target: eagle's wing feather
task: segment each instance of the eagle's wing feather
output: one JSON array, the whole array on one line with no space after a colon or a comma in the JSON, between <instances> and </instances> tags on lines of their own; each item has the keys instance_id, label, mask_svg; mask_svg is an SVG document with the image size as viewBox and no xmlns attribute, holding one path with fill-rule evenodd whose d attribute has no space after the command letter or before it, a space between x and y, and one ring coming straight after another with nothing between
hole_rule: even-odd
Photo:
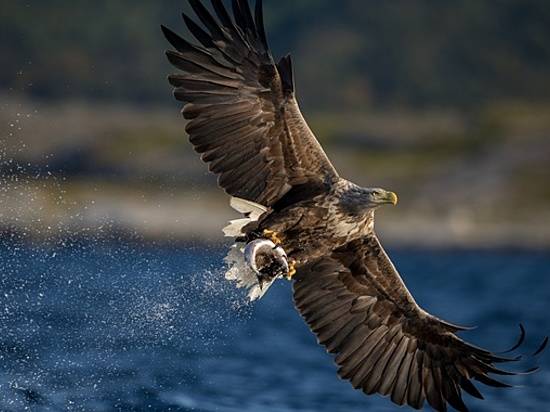
<instances>
[{"instance_id":1,"label":"eagle's wing feather","mask_svg":"<svg viewBox=\"0 0 550 412\"><path fill-rule=\"evenodd\" d=\"M263 21L261 0L256 1L255 19L246 0L234 0L232 4L234 22L220 0L211 1L217 20L199 0L190 0L190 4L207 31L184 14L184 21L200 45L191 44L163 26L163 32L176 51L167 51L168 59L181 71L168 79L175 88L175 97L184 103L183 115L189 120L186 129L195 148L209 165L211 171L219 175L219 184L228 194L270 207L280 199L293 187L312 181L331 181L337 178L337 173L302 116L294 95L291 61L289 56L276 65L267 45Z\"/></svg>"},{"instance_id":2,"label":"eagle's wing feather","mask_svg":"<svg viewBox=\"0 0 550 412\"><path fill-rule=\"evenodd\" d=\"M509 386L492 378L488 374L506 375L515 374L495 368L494 364L515 360L501 357L463 341L455 333L464 328L443 321L422 310L416 303L374 234L365 239L351 243L328 256L307 264L299 270L294 286L294 297L296 306L321 343L331 353L335 354L340 376L351 381L354 387L368 394L378 393L391 397L392 401L400 405L407 404L414 408L421 408L426 400L435 410L444 411L448 404L460 411L467 410L462 398L462 390L477 398L483 398L471 381L475 379L487 385L499 387Z\"/></svg>"}]
</instances>

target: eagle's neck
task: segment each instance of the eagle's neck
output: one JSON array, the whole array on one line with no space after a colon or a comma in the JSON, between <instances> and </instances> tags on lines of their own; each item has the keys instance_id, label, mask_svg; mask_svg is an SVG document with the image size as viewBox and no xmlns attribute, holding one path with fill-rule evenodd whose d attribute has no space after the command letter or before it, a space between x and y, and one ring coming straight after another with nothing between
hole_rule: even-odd
<instances>
[{"instance_id":1,"label":"eagle's neck","mask_svg":"<svg viewBox=\"0 0 550 412\"><path fill-rule=\"evenodd\" d=\"M333 207L331 212L334 234L339 237L345 237L345 241L351 241L364 237L373 232L374 228L374 219L375 209L371 208L365 200L364 189L348 181L342 179L333 192Z\"/></svg>"}]
</instances>

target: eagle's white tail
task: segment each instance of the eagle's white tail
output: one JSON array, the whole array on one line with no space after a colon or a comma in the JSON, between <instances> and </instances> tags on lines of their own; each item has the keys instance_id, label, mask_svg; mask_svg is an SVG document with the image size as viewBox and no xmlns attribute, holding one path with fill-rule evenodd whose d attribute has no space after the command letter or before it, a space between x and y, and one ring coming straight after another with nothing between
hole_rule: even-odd
<instances>
[{"instance_id":1,"label":"eagle's white tail","mask_svg":"<svg viewBox=\"0 0 550 412\"><path fill-rule=\"evenodd\" d=\"M257 221L268 209L262 205L243 199L232 197L230 201L230 204L233 209L245 216L244 218L230 221L229 225L223 229L223 231L226 237L238 237L243 235L242 230L245 226L252 222Z\"/></svg>"}]
</instances>

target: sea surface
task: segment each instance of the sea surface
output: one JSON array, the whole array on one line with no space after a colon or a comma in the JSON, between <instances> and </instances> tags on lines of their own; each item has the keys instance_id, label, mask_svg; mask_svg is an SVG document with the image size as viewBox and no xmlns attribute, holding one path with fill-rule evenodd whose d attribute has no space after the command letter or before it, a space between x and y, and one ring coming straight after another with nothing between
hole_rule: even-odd
<instances>
[{"instance_id":1,"label":"sea surface","mask_svg":"<svg viewBox=\"0 0 550 412\"><path fill-rule=\"evenodd\" d=\"M207 411L236 412L390 411L399 410L386 399L376 396L366 397L336 377L334 363L317 342L293 307L289 283L281 281L257 304L247 305L244 297L223 279L223 249L200 246L162 245L113 239L109 241L66 241L46 246L32 245L6 237L0 243L0 411ZM450 321L479 327L463 336L473 342L497 351L513 346L518 334L518 322L523 322L528 331L524 351L531 354L550 330L550 253L517 251L461 251L389 250L412 292L425 309ZM533 375L507 380L520 387L504 391L484 387L485 402L464 396L472 411L550 411L550 354L546 353L536 360L543 370Z\"/></svg>"}]
</instances>

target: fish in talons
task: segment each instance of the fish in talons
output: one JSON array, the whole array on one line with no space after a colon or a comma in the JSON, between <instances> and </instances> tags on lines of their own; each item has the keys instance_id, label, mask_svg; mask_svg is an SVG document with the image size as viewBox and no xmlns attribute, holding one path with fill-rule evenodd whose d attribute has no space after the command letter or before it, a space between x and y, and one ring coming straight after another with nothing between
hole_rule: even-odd
<instances>
[{"instance_id":1,"label":"fish in talons","mask_svg":"<svg viewBox=\"0 0 550 412\"><path fill-rule=\"evenodd\" d=\"M236 243L230 250L225 260L228 269L225 275L226 279L236 283L237 288L247 289L250 302L252 302L262 298L275 281L287 277L289 280L295 272L292 260L288 258L286 253L282 247L267 239L260 238L248 243Z\"/></svg>"},{"instance_id":2,"label":"fish in talons","mask_svg":"<svg viewBox=\"0 0 550 412\"><path fill-rule=\"evenodd\" d=\"M263 238L269 240L277 246L277 247L281 249L284 254L287 261L288 266L288 270L285 276L289 282L293 278L297 271L296 266L297 262L293 259L288 257L285 252L282 248L283 241L281 240L281 236L277 232L267 229L263 230Z\"/></svg>"},{"instance_id":3,"label":"fish in talons","mask_svg":"<svg viewBox=\"0 0 550 412\"><path fill-rule=\"evenodd\" d=\"M248 289L248 297L251 302L262 298L270 287L276 280L284 278L291 279L296 272L294 260L288 257L282 245L281 237L276 231L267 230L257 233L252 236L247 236L244 229L260 219L269 210L263 206L246 200L233 197L231 201L231 206L245 217L231 221L229 225L224 228L224 235L237 239L236 243L232 246L225 260L228 269L225 275L226 279L236 283L237 288Z\"/></svg>"},{"instance_id":4,"label":"fish in talons","mask_svg":"<svg viewBox=\"0 0 550 412\"><path fill-rule=\"evenodd\" d=\"M245 261L255 273L258 279L258 283L261 290L263 290L265 286L269 287L276 280L285 277L290 279L290 269L289 260L286 253L282 247L269 239L257 239L247 244L244 251Z\"/></svg>"}]
</instances>

